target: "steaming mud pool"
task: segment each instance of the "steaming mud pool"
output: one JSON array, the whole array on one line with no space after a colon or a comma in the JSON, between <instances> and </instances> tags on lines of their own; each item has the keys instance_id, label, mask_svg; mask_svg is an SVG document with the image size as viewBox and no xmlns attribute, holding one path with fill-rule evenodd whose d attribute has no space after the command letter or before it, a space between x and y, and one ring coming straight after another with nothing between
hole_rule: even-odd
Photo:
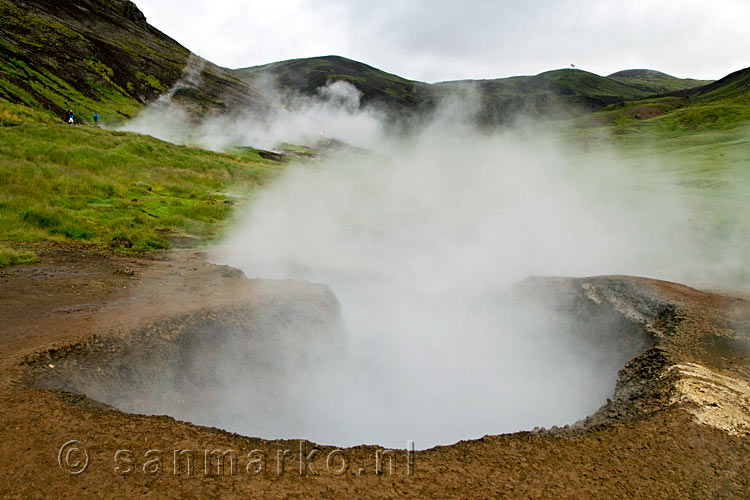
<instances>
[{"instance_id":1,"label":"steaming mud pool","mask_svg":"<svg viewBox=\"0 0 750 500\"><path fill-rule=\"evenodd\" d=\"M327 286L301 282L248 280L230 267L208 265L201 253L183 252L147 260L88 254L74 250L49 248L39 264L2 273L2 405L0 425L4 443L0 463L5 465L0 497L73 496L82 490L92 497L118 497L149 491L161 498L202 497L283 497L304 487L307 496L330 497L440 497L491 496L557 498L641 497L646 498L704 497L745 498L750 494L747 471L750 467L750 303L747 297L706 293L677 284L630 277L530 278L499 295L496 302L534 323L534 327L550 327L601 367L616 365L611 373L596 371L602 380L569 388L568 400L577 392L608 387L599 404L571 420L536 430L533 419L511 432L493 430L492 419L472 422L487 429L408 455L401 444L374 442L339 450L347 467L340 476L328 473L325 462L336 446L358 444L352 436L319 444L310 434L326 432L305 422L331 416L324 402L305 399L304 390L316 382L299 378L299 366L319 367L323 361L348 353L346 313ZM172 474L172 449L203 451L216 448L236 452L241 469L233 475ZM66 475L57 462L57 448L71 439L86 444L90 462L82 475ZM378 417L394 417L407 429L436 429L417 408L402 412L397 408ZM357 430L374 410L347 408L337 425ZM398 448L393 468L375 474L374 457L382 446ZM164 474L148 474L143 467L148 450L159 450ZM261 450L265 469L250 477L244 466L250 451ZM132 474L118 474L114 453L128 449L134 465ZM300 468L300 438L306 452L317 448L312 467ZM309 337L323 338L332 351L309 350ZM483 387L487 377L476 382L483 397L503 397L502 392ZM207 423L236 424L244 413L241 434L228 425L200 426ZM277 451L290 449L282 458L285 473L280 473ZM454 427L470 434L475 431L456 420ZM297 409L293 419L278 412L287 408ZM457 403L432 396L448 409ZM336 403L335 384L327 397ZM436 435L452 438L442 427ZM462 412L446 410L454 420ZM275 418L284 428L268 426ZM33 304L18 298L36 296Z\"/></svg>"}]
</instances>

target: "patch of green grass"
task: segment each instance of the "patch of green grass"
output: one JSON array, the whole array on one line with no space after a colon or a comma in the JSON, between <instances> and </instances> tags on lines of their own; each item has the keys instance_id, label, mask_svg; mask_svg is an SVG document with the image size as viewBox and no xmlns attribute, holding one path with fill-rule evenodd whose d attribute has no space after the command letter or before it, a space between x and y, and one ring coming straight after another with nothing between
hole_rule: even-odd
<instances>
[{"instance_id":1,"label":"patch of green grass","mask_svg":"<svg viewBox=\"0 0 750 500\"><path fill-rule=\"evenodd\" d=\"M103 85L91 80L88 81L88 85L94 90L98 92L100 96L115 97L117 93L122 97L129 99L128 95L125 91L112 81L114 77L114 71L99 61L90 59L85 61L91 70L98 74L107 85ZM116 93L112 91L113 88L116 92Z\"/></svg>"},{"instance_id":2,"label":"patch of green grass","mask_svg":"<svg viewBox=\"0 0 750 500\"><path fill-rule=\"evenodd\" d=\"M45 124L60 123L52 113L37 110L24 106L5 104L0 106L0 127L9 127L21 125L28 122L34 121Z\"/></svg>"},{"instance_id":3,"label":"patch of green grass","mask_svg":"<svg viewBox=\"0 0 750 500\"><path fill-rule=\"evenodd\" d=\"M4 245L0 245L0 269L18 265L29 265L38 262L37 257L32 253L27 251L15 249Z\"/></svg>"},{"instance_id":4,"label":"patch of green grass","mask_svg":"<svg viewBox=\"0 0 750 500\"><path fill-rule=\"evenodd\" d=\"M85 36L48 15L15 5L5 0L0 0L0 18L4 19L0 27L0 38L4 39L0 46L0 100L54 112L61 121L66 110L72 109L80 122L89 123L96 111L106 122L115 123L136 115L141 105L135 98L135 87L130 94L115 83L115 70L88 55L79 59L71 53L90 43ZM151 78L147 86L159 86L158 81ZM37 54L49 54L40 60Z\"/></svg>"},{"instance_id":5,"label":"patch of green grass","mask_svg":"<svg viewBox=\"0 0 750 500\"><path fill-rule=\"evenodd\" d=\"M12 245L42 241L73 241L130 250L160 250L169 247L173 236L197 238L204 242L217 237L221 232L234 204L251 196L256 188L274 178L283 167L278 163L262 159L255 151L245 150L243 155L220 154L170 144L148 137L84 126L72 127L61 123L47 113L16 105L0 103L0 137L0 240Z\"/></svg>"},{"instance_id":6,"label":"patch of green grass","mask_svg":"<svg viewBox=\"0 0 750 500\"><path fill-rule=\"evenodd\" d=\"M615 183L669 199L677 194L684 212L689 215L691 224L685 231L698 235L716 247L717 258L727 258L737 263L735 276L723 277L727 285L747 286L750 273L750 218L750 93L714 100L672 97L650 99L613 105L601 112L570 120L545 124L539 128L560 137L561 146L570 148L580 165L607 166L607 162L616 162L620 176ZM643 113L640 120L634 116Z\"/></svg>"},{"instance_id":7,"label":"patch of green grass","mask_svg":"<svg viewBox=\"0 0 750 500\"><path fill-rule=\"evenodd\" d=\"M147 75L141 72L136 72L135 77L141 80L154 90L160 93L164 93L167 89L157 78L152 75Z\"/></svg>"},{"instance_id":8,"label":"patch of green grass","mask_svg":"<svg viewBox=\"0 0 750 500\"><path fill-rule=\"evenodd\" d=\"M126 117L133 117L142 106L109 79L108 67L94 61L87 61L90 67L100 75L101 81L90 80L86 81L92 92L91 96L84 95L48 71L42 68L32 69L22 61L0 51L0 74L6 75L0 78L0 98L6 101L13 102L37 109L58 109L63 110L72 109L78 120L86 123L92 121L92 116L96 112L102 116L104 122L117 122ZM62 120L63 116L57 118Z\"/></svg>"}]
</instances>

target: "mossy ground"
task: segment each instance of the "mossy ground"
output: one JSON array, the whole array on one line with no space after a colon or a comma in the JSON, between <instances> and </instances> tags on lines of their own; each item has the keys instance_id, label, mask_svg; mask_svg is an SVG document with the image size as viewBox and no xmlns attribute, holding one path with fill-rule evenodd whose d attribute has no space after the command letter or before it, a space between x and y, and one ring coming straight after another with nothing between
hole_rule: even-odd
<instances>
[{"instance_id":1,"label":"mossy ground","mask_svg":"<svg viewBox=\"0 0 750 500\"><path fill-rule=\"evenodd\" d=\"M279 163L262 159L254 150L243 150L242 155L220 154L169 144L149 137L105 130L95 127L65 125L43 112L16 105L0 104L0 174L0 241L8 245L45 241L79 242L122 250L140 250L161 249L191 241L204 243L218 236L234 204L251 197L256 188L273 178L280 171Z\"/></svg>"}]
</instances>

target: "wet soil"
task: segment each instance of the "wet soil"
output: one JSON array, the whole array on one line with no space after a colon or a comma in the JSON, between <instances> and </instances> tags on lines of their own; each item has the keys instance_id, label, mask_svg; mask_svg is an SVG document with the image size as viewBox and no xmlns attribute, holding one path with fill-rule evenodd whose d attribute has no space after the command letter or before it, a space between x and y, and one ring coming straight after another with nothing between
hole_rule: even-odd
<instances>
[{"instance_id":1,"label":"wet soil","mask_svg":"<svg viewBox=\"0 0 750 500\"><path fill-rule=\"evenodd\" d=\"M706 293L676 284L630 277L532 279L519 285L519 293L572 314L583 325L587 342L597 342L597 335L618 335L628 342L643 342L642 353L625 364L611 400L592 416L569 427L493 436L411 453L364 446L340 450L303 441L270 441L177 421L169 417L128 414L72 391L75 381L97 379L97 367L112 375L115 361L151 355L158 371L158 359L174 360L176 355L169 338L185 338L191 327L208 321L276 324L291 317L304 322L335 321L338 305L326 287L307 283L253 281L231 268L209 265L201 252L187 251L144 257L94 253L83 248L51 247L41 250L39 265L0 270L0 498L397 498L750 498L750 433L749 382L750 303L747 296L730 293ZM215 450L232 450L222 470L210 453ZM130 380L121 362L117 372L124 384Z\"/></svg>"}]
</instances>

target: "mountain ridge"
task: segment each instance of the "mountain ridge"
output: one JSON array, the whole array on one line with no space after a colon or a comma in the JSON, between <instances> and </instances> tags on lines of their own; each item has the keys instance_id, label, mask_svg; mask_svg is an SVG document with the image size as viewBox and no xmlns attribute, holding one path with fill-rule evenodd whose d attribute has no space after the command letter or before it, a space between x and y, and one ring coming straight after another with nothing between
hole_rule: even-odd
<instances>
[{"instance_id":1,"label":"mountain ridge","mask_svg":"<svg viewBox=\"0 0 750 500\"><path fill-rule=\"evenodd\" d=\"M277 103L269 88L291 94L316 95L320 87L331 81L347 81L361 92L361 106L379 106L394 117L405 120L434 113L445 99L455 94L471 97L476 106L475 118L480 125L503 126L522 121L544 121L570 118L601 110L618 103L671 95L697 101L744 94L748 87L747 70L742 70L715 82L677 78L655 70L627 69L603 76L578 69L569 68L546 71L541 74L477 80L458 80L430 83L407 79L361 62L335 55L293 59L239 69L225 69L192 55L189 50L148 23L142 12L129 0L83 0L61 3L54 0L0 0L0 16L5 20L0 29L0 100L48 110L59 116L74 106L81 122L95 111L119 122L133 117L147 104L165 95L184 108L197 122L203 117L247 110L263 114ZM195 82L185 76L190 72L199 75Z\"/></svg>"},{"instance_id":2,"label":"mountain ridge","mask_svg":"<svg viewBox=\"0 0 750 500\"><path fill-rule=\"evenodd\" d=\"M718 80L699 87L688 89L673 93L673 95L707 101L734 97L750 93L750 67L734 72Z\"/></svg>"},{"instance_id":3,"label":"mountain ridge","mask_svg":"<svg viewBox=\"0 0 750 500\"><path fill-rule=\"evenodd\" d=\"M327 82L339 80L349 82L362 92L362 105L378 105L399 116L404 116L415 110L430 112L436 109L441 99L456 92L475 97L478 103L477 120L486 125L510 124L519 119L554 119L567 118L583 113L600 110L609 105L628 100L636 100L677 88L681 90L694 85L701 85L703 81L678 79L653 70L647 70L652 74L665 75L672 86L662 87L645 84L641 73L637 82L623 81L572 68L546 71L537 75L475 80L454 80L430 83L407 79L363 63L340 56L327 56L293 59L233 70L241 79L251 84L270 79L276 81L283 92L295 92L305 95L312 95ZM626 75L630 72L644 70L623 70Z\"/></svg>"}]
</instances>

